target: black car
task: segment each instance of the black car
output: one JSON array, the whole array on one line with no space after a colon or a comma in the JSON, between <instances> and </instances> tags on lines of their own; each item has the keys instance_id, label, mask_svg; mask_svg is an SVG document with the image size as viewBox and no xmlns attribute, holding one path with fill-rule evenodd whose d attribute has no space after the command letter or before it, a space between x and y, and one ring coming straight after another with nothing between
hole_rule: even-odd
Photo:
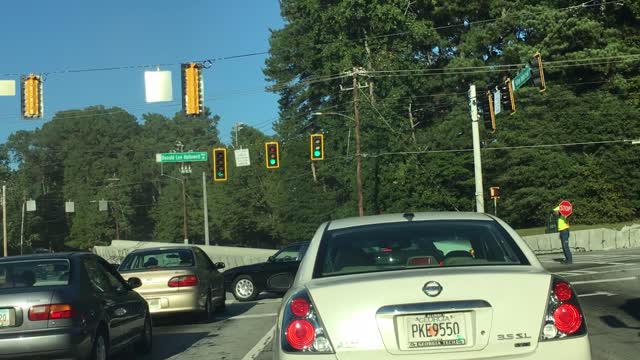
<instances>
[{"instance_id":1,"label":"black car","mask_svg":"<svg viewBox=\"0 0 640 360\"><path fill-rule=\"evenodd\" d=\"M284 294L292 284L302 259L308 247L309 241L291 244L269 257L267 262L263 263L242 266L230 269L224 272L225 289L233 294L238 301L250 301L255 299L259 293L265 291Z\"/></svg>"},{"instance_id":2,"label":"black car","mask_svg":"<svg viewBox=\"0 0 640 360\"><path fill-rule=\"evenodd\" d=\"M152 345L152 324L147 302L132 289L141 286L141 279L131 277L127 283L105 260L89 252L75 253L54 253L0 258L0 358L13 359L59 358L88 359L107 359L109 354L135 346L137 354L150 353Z\"/></svg>"}]
</instances>

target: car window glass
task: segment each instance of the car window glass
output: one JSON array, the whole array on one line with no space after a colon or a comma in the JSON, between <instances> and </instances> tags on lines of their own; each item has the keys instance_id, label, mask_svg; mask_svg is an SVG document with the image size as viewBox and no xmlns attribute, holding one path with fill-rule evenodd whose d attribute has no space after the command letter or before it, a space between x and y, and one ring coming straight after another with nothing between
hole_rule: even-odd
<instances>
[{"instance_id":1,"label":"car window glass","mask_svg":"<svg viewBox=\"0 0 640 360\"><path fill-rule=\"evenodd\" d=\"M330 276L355 273L397 270L415 267L435 267L502 265L528 265L528 261L513 239L494 221L441 220L404 223L381 224L334 230L328 231L323 237L316 276Z\"/></svg>"},{"instance_id":2,"label":"car window glass","mask_svg":"<svg viewBox=\"0 0 640 360\"><path fill-rule=\"evenodd\" d=\"M188 249L165 249L161 250L154 250L135 252L126 256L119 268L119 271L141 270L165 268L184 267L190 267L194 265L194 259L192 251Z\"/></svg>"},{"instance_id":3,"label":"car window glass","mask_svg":"<svg viewBox=\"0 0 640 360\"><path fill-rule=\"evenodd\" d=\"M113 291L112 285L104 270L98 263L95 259L85 259L83 262L89 281L94 288L99 292L104 293Z\"/></svg>"},{"instance_id":4,"label":"car window glass","mask_svg":"<svg viewBox=\"0 0 640 360\"><path fill-rule=\"evenodd\" d=\"M109 269L109 265L98 261L98 266L104 274L109 282L111 290L115 292L121 292L127 290L127 286L125 282L112 273L111 269Z\"/></svg>"},{"instance_id":5,"label":"car window glass","mask_svg":"<svg viewBox=\"0 0 640 360\"><path fill-rule=\"evenodd\" d=\"M208 255L202 251L198 249L195 250L195 251L198 264L201 264L198 266L200 266L205 269L215 269L215 268Z\"/></svg>"},{"instance_id":6,"label":"car window glass","mask_svg":"<svg viewBox=\"0 0 640 360\"><path fill-rule=\"evenodd\" d=\"M68 259L43 259L39 260L28 260L11 262L7 262L0 264L0 288L36 287L43 286L56 286L69 284L70 263Z\"/></svg>"},{"instance_id":7,"label":"car window glass","mask_svg":"<svg viewBox=\"0 0 640 360\"><path fill-rule=\"evenodd\" d=\"M280 252L277 254L274 260L276 262L281 262L294 261L299 260L300 246L296 245L297 246L293 246L285 248Z\"/></svg>"}]
</instances>

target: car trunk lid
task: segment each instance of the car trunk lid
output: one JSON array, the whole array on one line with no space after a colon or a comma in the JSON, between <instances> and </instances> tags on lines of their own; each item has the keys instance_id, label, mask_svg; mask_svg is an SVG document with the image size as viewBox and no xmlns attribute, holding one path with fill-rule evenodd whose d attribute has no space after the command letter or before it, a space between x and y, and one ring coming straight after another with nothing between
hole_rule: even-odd
<instances>
[{"instance_id":1,"label":"car trunk lid","mask_svg":"<svg viewBox=\"0 0 640 360\"><path fill-rule=\"evenodd\" d=\"M547 302L551 276L530 266L492 266L472 268L466 267L393 271L382 273L357 274L315 279L308 283L307 288L319 312L339 359L344 360L366 359L373 356L407 355L408 358L433 355L442 360L527 354L536 348Z\"/></svg>"}]
</instances>

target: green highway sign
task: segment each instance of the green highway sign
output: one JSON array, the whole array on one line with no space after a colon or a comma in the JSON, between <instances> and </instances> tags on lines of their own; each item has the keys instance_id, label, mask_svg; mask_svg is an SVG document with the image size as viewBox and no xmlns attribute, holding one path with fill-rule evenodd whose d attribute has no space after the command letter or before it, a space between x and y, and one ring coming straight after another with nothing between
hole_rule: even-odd
<instances>
[{"instance_id":1,"label":"green highway sign","mask_svg":"<svg viewBox=\"0 0 640 360\"><path fill-rule=\"evenodd\" d=\"M183 153L160 153L156 154L156 162L160 163L177 162L201 162L208 161L208 152L185 152Z\"/></svg>"},{"instance_id":2,"label":"green highway sign","mask_svg":"<svg viewBox=\"0 0 640 360\"><path fill-rule=\"evenodd\" d=\"M514 90L516 90L522 87L525 83L531 79L531 70L528 64L527 66L514 77L512 81L513 86Z\"/></svg>"}]
</instances>

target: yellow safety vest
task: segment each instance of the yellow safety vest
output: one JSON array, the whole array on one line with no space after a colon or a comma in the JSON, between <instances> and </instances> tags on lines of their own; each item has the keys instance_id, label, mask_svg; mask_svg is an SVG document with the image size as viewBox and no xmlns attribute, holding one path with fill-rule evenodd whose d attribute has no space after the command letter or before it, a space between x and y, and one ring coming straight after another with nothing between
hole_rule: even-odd
<instances>
[{"instance_id":1,"label":"yellow safety vest","mask_svg":"<svg viewBox=\"0 0 640 360\"><path fill-rule=\"evenodd\" d=\"M557 226L557 230L560 231L570 228L570 226L567 220L567 217L564 216L560 214L558 215ZM555 211L559 211L559 207L557 207L553 210Z\"/></svg>"}]
</instances>

